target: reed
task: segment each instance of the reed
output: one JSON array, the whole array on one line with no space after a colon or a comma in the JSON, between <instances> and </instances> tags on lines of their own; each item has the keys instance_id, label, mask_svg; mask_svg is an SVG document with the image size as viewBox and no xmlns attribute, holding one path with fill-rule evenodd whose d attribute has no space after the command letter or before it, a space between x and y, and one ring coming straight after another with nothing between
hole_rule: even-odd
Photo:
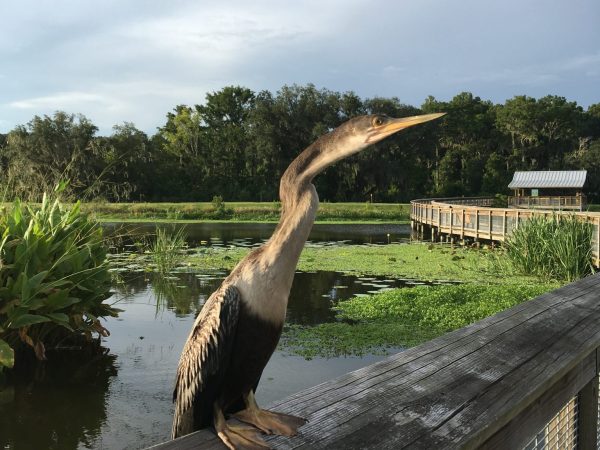
<instances>
[{"instance_id":1,"label":"reed","mask_svg":"<svg viewBox=\"0 0 600 450\"><path fill-rule=\"evenodd\" d=\"M583 277L593 272L592 255L592 239L593 227L590 223L580 220L575 216L560 216L556 215L550 218L534 217L523 223L513 232L505 243L506 253L513 266L519 271L525 274L566 281L573 281Z\"/></svg>"},{"instance_id":2,"label":"reed","mask_svg":"<svg viewBox=\"0 0 600 450\"><path fill-rule=\"evenodd\" d=\"M186 233L184 227L174 230L160 227L156 227L156 239L151 243L150 250L156 272L164 275L172 271L183 261L184 257L183 249L186 247Z\"/></svg>"}]
</instances>

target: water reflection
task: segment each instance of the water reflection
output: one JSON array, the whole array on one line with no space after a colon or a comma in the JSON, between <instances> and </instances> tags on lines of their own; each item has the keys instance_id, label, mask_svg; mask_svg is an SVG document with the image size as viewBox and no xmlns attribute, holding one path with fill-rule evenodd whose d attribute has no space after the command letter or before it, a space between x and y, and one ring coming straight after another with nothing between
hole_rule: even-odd
<instances>
[{"instance_id":1,"label":"water reflection","mask_svg":"<svg viewBox=\"0 0 600 450\"><path fill-rule=\"evenodd\" d=\"M93 444L103 432L108 414L107 407L107 395L111 381L119 374L116 363L117 355L101 352L92 357L71 352L54 352L48 351L48 361L36 364L35 370L27 371L20 371L14 374L8 384L0 387L0 447L19 450L42 449L58 449L93 448Z\"/></svg>"},{"instance_id":2,"label":"water reflection","mask_svg":"<svg viewBox=\"0 0 600 450\"><path fill-rule=\"evenodd\" d=\"M290 294L287 313L287 321L294 324L311 325L335 320L335 313L331 308L340 300L399 287L415 284L414 280L398 280L381 277L358 277L335 271L301 272L297 271L295 275ZM223 271L206 271L199 273L174 273L166 278L152 273L141 274L137 273L122 275L124 281L116 287L119 305L135 301L136 295L149 289L152 290L157 313L165 309L171 310L177 316L184 316L197 313L208 298L220 285L228 273Z\"/></svg>"},{"instance_id":3,"label":"water reflection","mask_svg":"<svg viewBox=\"0 0 600 450\"><path fill-rule=\"evenodd\" d=\"M232 246L250 247L261 244L269 238L277 225L273 223L205 223L171 224L167 223L107 223L102 224L109 233L130 237L149 235L153 234L157 226L177 229L181 227L185 227L188 243L193 246L200 245L219 246ZM312 243L351 244L385 244L403 242L410 239L410 226L405 224L315 224L310 233L308 245Z\"/></svg>"}]
</instances>

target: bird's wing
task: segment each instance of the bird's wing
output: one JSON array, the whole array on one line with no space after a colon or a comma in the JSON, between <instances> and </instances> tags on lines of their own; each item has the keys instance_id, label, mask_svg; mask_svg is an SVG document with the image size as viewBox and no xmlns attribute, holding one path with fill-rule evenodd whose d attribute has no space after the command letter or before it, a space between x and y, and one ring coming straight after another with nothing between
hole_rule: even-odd
<instances>
[{"instance_id":1,"label":"bird's wing","mask_svg":"<svg viewBox=\"0 0 600 450\"><path fill-rule=\"evenodd\" d=\"M214 292L205 304L197 318L190 334L184 346L177 371L176 382L173 397L176 404L173 425L173 438L194 430L194 402L198 400L198 395L207 389L207 380L214 379L214 375L223 373L229 364L231 348L235 337L239 313L240 301L240 293L234 286L226 285ZM212 401L203 406L209 409L212 414Z\"/></svg>"}]
</instances>

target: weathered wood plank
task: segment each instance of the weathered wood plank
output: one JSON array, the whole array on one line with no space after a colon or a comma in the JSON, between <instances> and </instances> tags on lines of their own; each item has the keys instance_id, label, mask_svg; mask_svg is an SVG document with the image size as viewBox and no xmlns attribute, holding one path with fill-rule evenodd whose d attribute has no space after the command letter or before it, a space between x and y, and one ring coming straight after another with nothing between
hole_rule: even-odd
<instances>
[{"instance_id":1,"label":"weathered wood plank","mask_svg":"<svg viewBox=\"0 0 600 450\"><path fill-rule=\"evenodd\" d=\"M585 359L563 377L527 408L513 418L509 423L479 447L483 449L490 450L519 449L524 447L531 439L536 432L542 429L557 412L585 386L597 376L596 351L588 355Z\"/></svg>"},{"instance_id":2,"label":"weathered wood plank","mask_svg":"<svg viewBox=\"0 0 600 450\"><path fill-rule=\"evenodd\" d=\"M477 349L482 338L476 334L482 331L486 333L488 340L512 329L515 324L533 316L543 313L561 303L569 302L559 293L553 292L531 302L522 303L513 308L490 317L468 327L452 332L416 347L405 351L377 364L352 372L332 382L328 382L297 394L288 399L293 399L297 397L307 403L313 404L316 399L322 398L327 392L328 385L339 392L342 385L354 383L358 379L364 380L367 388L377 382L376 377L385 375L394 376L394 371L399 369L403 365L411 364L417 361L420 367L409 366L408 370L412 371L421 370L431 363L440 364L440 357L447 361L452 361ZM574 287L565 287L563 292L574 294L582 291ZM287 400L280 403L275 403L275 408L290 401ZM591 287L582 285L581 290ZM471 349L469 343L475 344Z\"/></svg>"},{"instance_id":3,"label":"weathered wood plank","mask_svg":"<svg viewBox=\"0 0 600 450\"><path fill-rule=\"evenodd\" d=\"M305 409L314 425L308 424L303 431L303 444L297 445L300 439L295 439L293 447L320 448L332 447L341 441L348 448L360 448L368 444L378 448L399 448L403 446L431 445L446 448L461 447L464 443L463 434L467 431L474 432L487 426L486 421L481 421L481 415L487 413L479 408L468 408L469 403L482 396L482 391L491 388L491 397L506 393L507 385L514 391L514 383L526 378L539 383L544 372L536 373L534 368L526 366L529 372L517 371L538 347L542 350L549 346L551 340L543 337L536 342L536 338L552 332L552 327L546 326L542 317L536 316L525 330L513 330L504 334L501 340L495 339L486 343L485 348L459 359L447 366L438 367L432 365L424 372L411 372L410 366L397 371L395 379L366 390L358 390L349 397L334 397L332 405L314 412L311 407ZM394 433L373 435L369 430L375 422L378 430L394 430ZM497 393L495 388L505 375L512 375L507 383ZM526 331L521 340L527 342L526 347L517 349L521 339L513 337ZM450 423L449 432L442 431L446 421ZM587 299L597 298L596 292L591 292ZM570 318L570 325L576 325L576 318ZM457 442L453 432L461 435ZM595 337L600 340L600 330ZM542 366L548 368L547 360ZM466 420L456 420L466 416ZM400 410L394 409L402 405Z\"/></svg>"},{"instance_id":4,"label":"weathered wood plank","mask_svg":"<svg viewBox=\"0 0 600 450\"><path fill-rule=\"evenodd\" d=\"M503 430L518 430L521 441L536 423L545 420L560 398L570 395L596 373L596 365L589 362L600 343L600 274L577 282L414 348L405 351L383 361L298 393L272 405L272 409L307 417L309 421L295 438L268 437L270 444L279 449L310 448L474 448L485 444L488 448L499 448ZM217 439L206 430L155 448L169 449L206 448L224 448ZM536 410L535 405L544 407L543 413Z\"/></svg>"}]
</instances>

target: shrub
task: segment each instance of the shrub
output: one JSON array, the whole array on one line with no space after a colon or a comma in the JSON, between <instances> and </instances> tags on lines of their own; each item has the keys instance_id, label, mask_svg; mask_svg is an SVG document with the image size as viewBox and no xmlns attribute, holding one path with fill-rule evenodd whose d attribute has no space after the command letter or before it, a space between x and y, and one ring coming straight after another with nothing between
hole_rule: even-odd
<instances>
[{"instance_id":1,"label":"shrub","mask_svg":"<svg viewBox=\"0 0 600 450\"><path fill-rule=\"evenodd\" d=\"M551 218L534 217L521 224L518 228L514 230L505 244L508 256L515 268L525 274L551 278L559 280L572 281L583 277L593 272L592 255L592 243L593 227L591 223L580 220L574 215L566 216L555 215Z\"/></svg>"},{"instance_id":2,"label":"shrub","mask_svg":"<svg viewBox=\"0 0 600 450\"><path fill-rule=\"evenodd\" d=\"M107 268L106 251L103 241L102 230L97 223L81 213L79 203L67 208L57 200L51 202L45 194L41 205L34 206L15 201L10 211L1 211L0 221L0 366L12 366L14 362L14 351L29 346L33 348L38 359L45 359L45 349L71 337L92 337L92 333L107 335L107 331L99 322L100 317L117 316L118 310L103 302L110 294L110 275Z\"/></svg>"},{"instance_id":3,"label":"shrub","mask_svg":"<svg viewBox=\"0 0 600 450\"><path fill-rule=\"evenodd\" d=\"M214 196L211 202L213 210L209 215L209 218L214 219L227 219L233 217L233 211L231 208L227 208L223 200L222 196Z\"/></svg>"}]
</instances>

